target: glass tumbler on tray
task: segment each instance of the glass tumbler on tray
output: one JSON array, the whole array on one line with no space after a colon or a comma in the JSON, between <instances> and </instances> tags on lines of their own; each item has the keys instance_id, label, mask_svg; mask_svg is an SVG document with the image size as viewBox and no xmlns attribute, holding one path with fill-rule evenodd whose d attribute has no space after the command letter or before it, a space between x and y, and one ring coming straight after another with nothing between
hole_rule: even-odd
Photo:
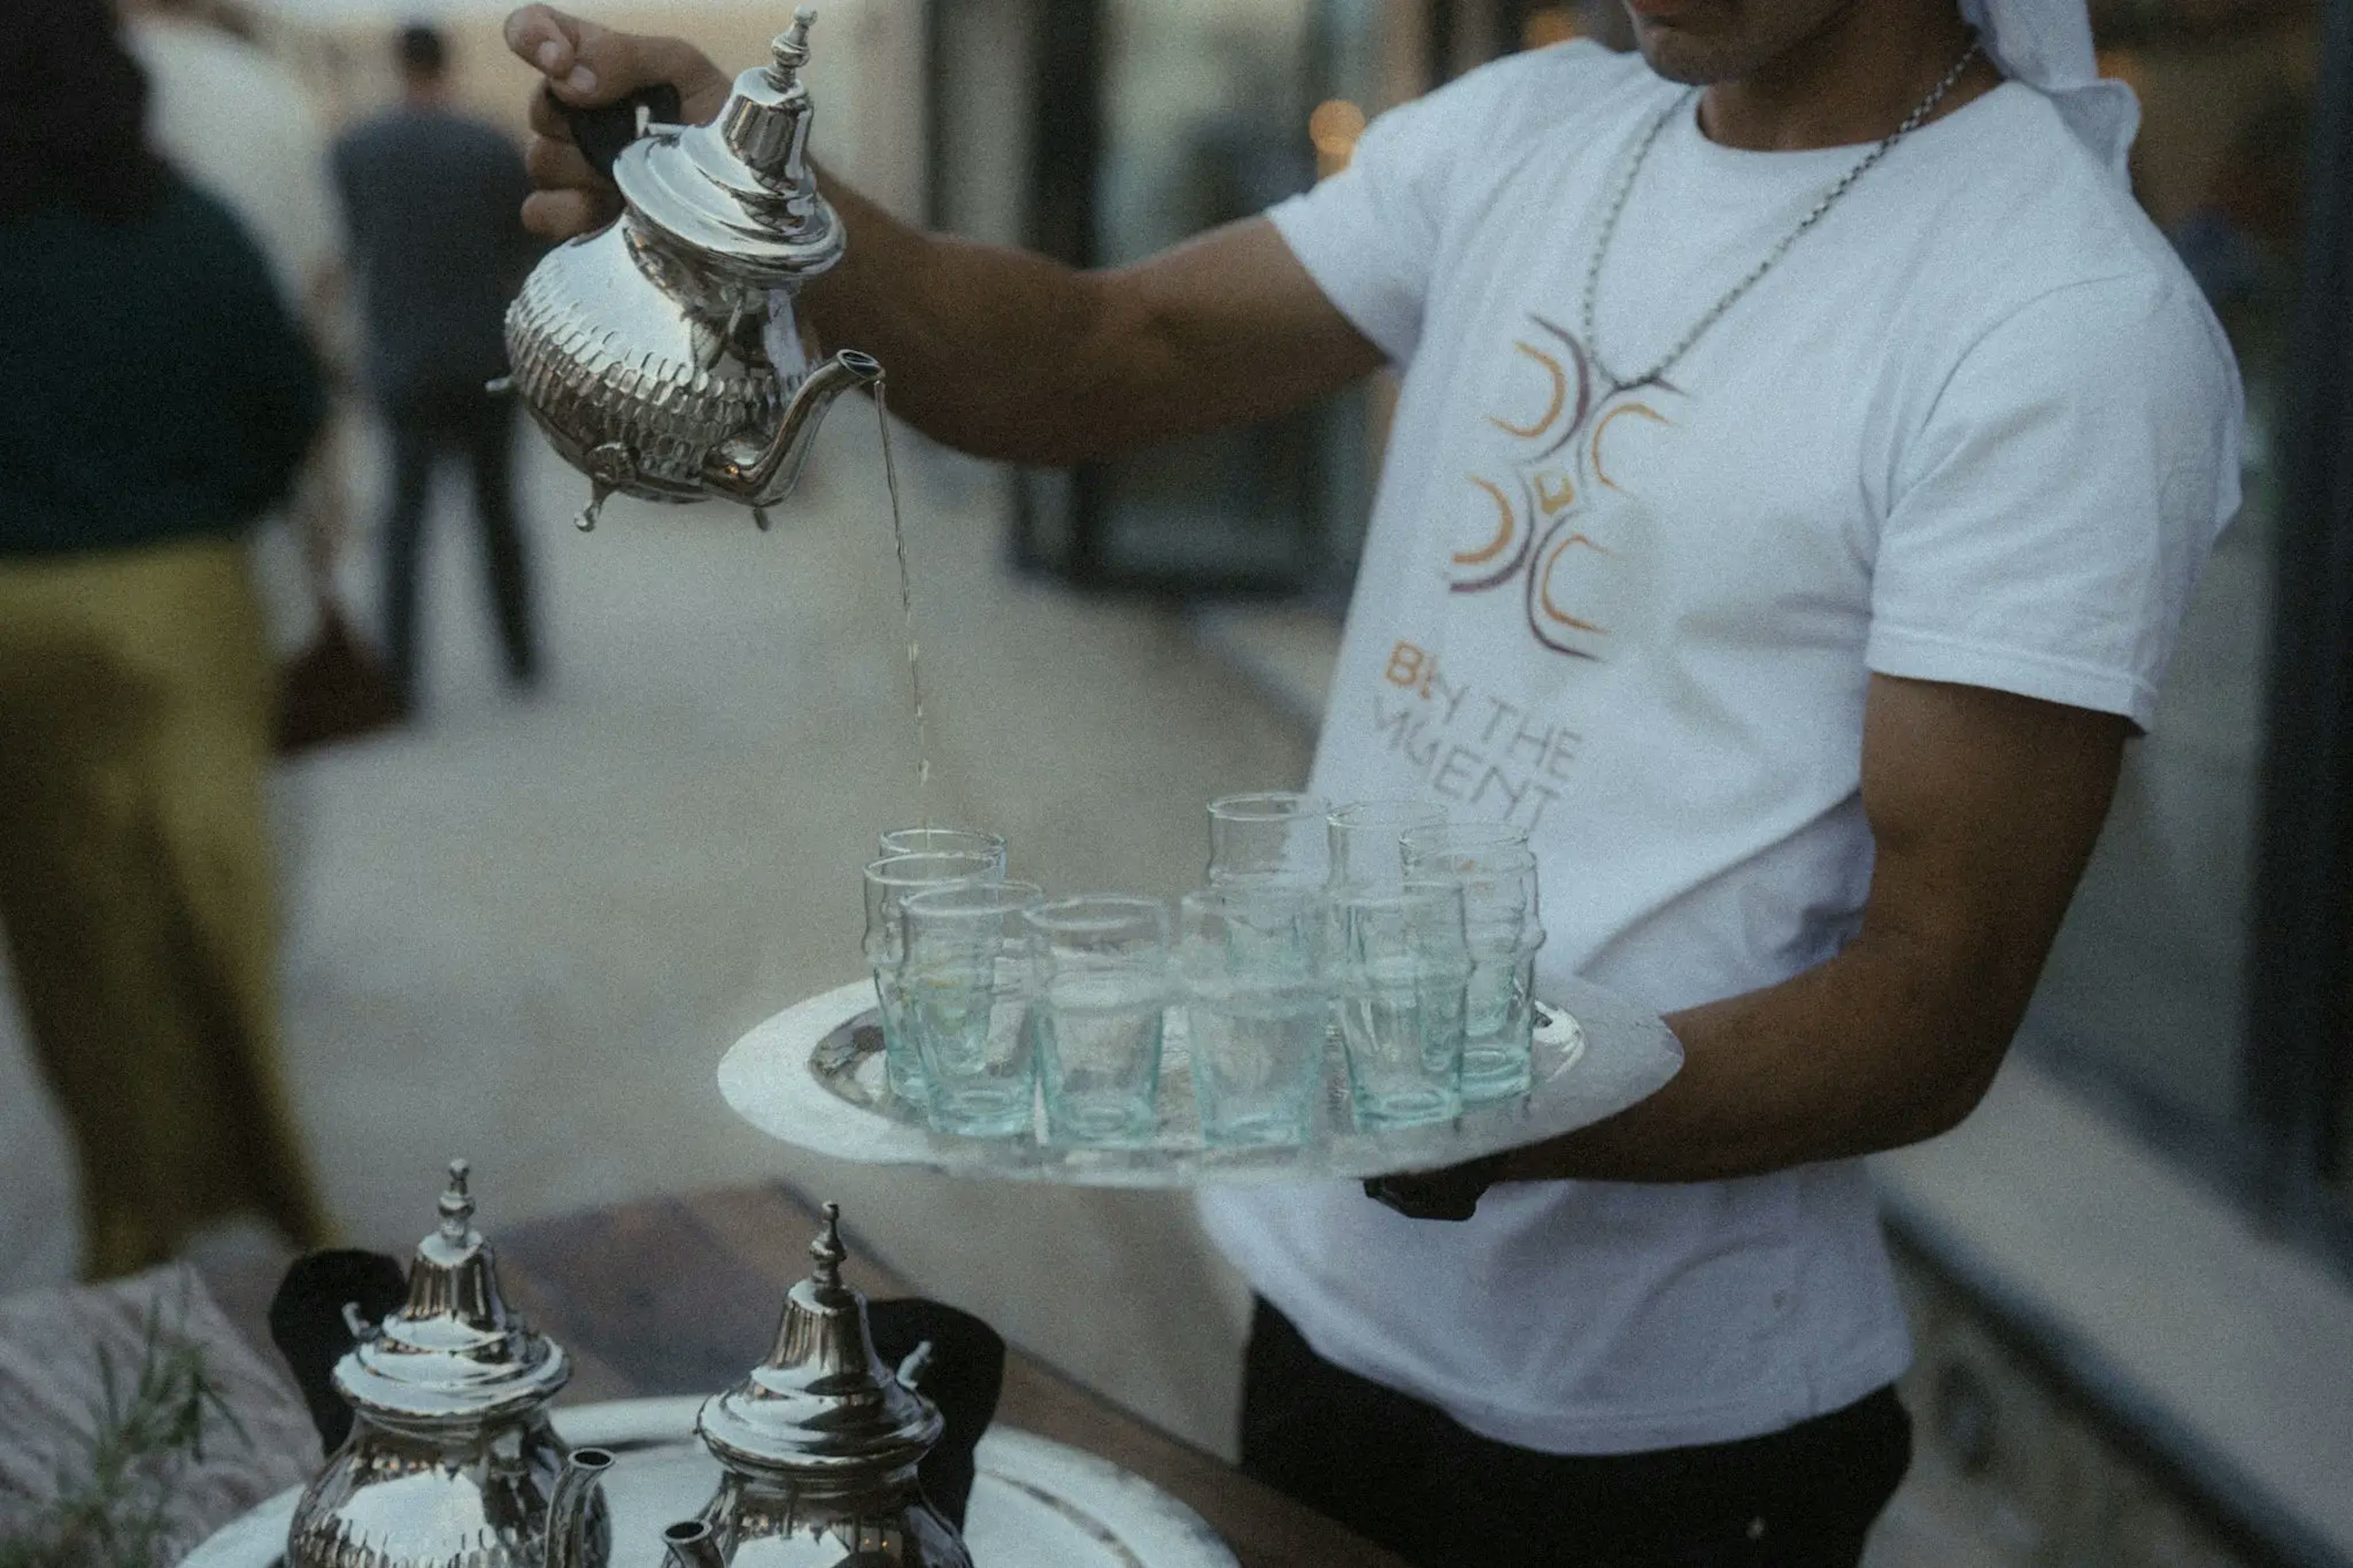
<instances>
[{"instance_id":1,"label":"glass tumbler on tray","mask_svg":"<svg viewBox=\"0 0 2353 1568\"><path fill-rule=\"evenodd\" d=\"M1213 886L1240 882L1291 883L1310 888L1321 886L1326 880L1328 861L1326 818L1330 809L1323 797L1296 792L1256 792L1223 796L1208 804L1210 853L1206 879Z\"/></svg>"},{"instance_id":2,"label":"glass tumbler on tray","mask_svg":"<svg viewBox=\"0 0 2353 1568\"><path fill-rule=\"evenodd\" d=\"M992 859L1000 877L1007 868L1007 841L1001 835L961 828L925 826L887 829L879 835L877 854L881 857L925 853L965 853L985 855Z\"/></svg>"},{"instance_id":3,"label":"glass tumbler on tray","mask_svg":"<svg viewBox=\"0 0 2353 1568\"><path fill-rule=\"evenodd\" d=\"M1442 825L1446 819L1445 808L1431 803L1401 799L1356 802L1340 806L1326 816L1328 884L1331 888L1396 892L1404 881L1402 838L1409 830Z\"/></svg>"},{"instance_id":4,"label":"glass tumbler on tray","mask_svg":"<svg viewBox=\"0 0 2353 1568\"><path fill-rule=\"evenodd\" d=\"M1256 881L1207 888L1181 900L1177 955L1195 1090L1204 1142L1214 1147L1302 1145L1311 1137L1324 1056L1331 998L1322 973L1323 907L1318 890Z\"/></svg>"},{"instance_id":5,"label":"glass tumbler on tray","mask_svg":"<svg viewBox=\"0 0 2353 1568\"><path fill-rule=\"evenodd\" d=\"M1149 1142L1157 1128L1157 1093L1169 984L1167 911L1161 900L1120 895L1092 895L1044 902L1026 911L1032 969L1033 1011L1048 1136L1056 1143L1132 1144Z\"/></svg>"},{"instance_id":6,"label":"glass tumbler on tray","mask_svg":"<svg viewBox=\"0 0 2353 1568\"><path fill-rule=\"evenodd\" d=\"M1447 881L1403 881L1394 891L1338 888L1329 895L1332 953L1331 974L1356 1124L1364 1131L1418 1126L1451 1120L1461 1110L1461 1075L1467 992L1472 966L1465 929L1461 886Z\"/></svg>"},{"instance_id":7,"label":"glass tumbler on tray","mask_svg":"<svg viewBox=\"0 0 2353 1568\"><path fill-rule=\"evenodd\" d=\"M1408 832L1402 840L1408 872L1412 878L1454 882L1464 889L1465 932L1473 967L1467 991L1462 1089L1465 1103L1481 1103L1525 1094L1531 1084L1535 1005L1533 992L1535 958L1546 937L1538 914L1536 863L1523 831L1495 824L1453 824Z\"/></svg>"},{"instance_id":8,"label":"glass tumbler on tray","mask_svg":"<svg viewBox=\"0 0 2353 1568\"><path fill-rule=\"evenodd\" d=\"M973 1137L1012 1137L1029 1131L1033 1124L1036 1071L1027 911L1044 901L1042 889L1031 882L1000 880L954 884L918 891L904 900L905 951L900 972L910 1026L929 1089L925 1109L930 1125L938 1131Z\"/></svg>"},{"instance_id":9,"label":"glass tumbler on tray","mask_svg":"<svg viewBox=\"0 0 2353 1568\"><path fill-rule=\"evenodd\" d=\"M953 852L885 854L864 868L864 953L872 975L884 1034L887 1079L894 1097L920 1107L928 1092L923 1069L909 1027L900 973L904 955L902 906L907 896L932 887L1002 879L1004 864L1001 847L996 854Z\"/></svg>"}]
</instances>

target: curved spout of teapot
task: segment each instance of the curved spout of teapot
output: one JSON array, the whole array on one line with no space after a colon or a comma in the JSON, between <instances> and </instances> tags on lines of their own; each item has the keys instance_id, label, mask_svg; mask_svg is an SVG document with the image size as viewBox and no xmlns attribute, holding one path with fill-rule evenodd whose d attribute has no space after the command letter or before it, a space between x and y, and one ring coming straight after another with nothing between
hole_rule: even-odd
<instances>
[{"instance_id":1,"label":"curved spout of teapot","mask_svg":"<svg viewBox=\"0 0 2353 1568\"><path fill-rule=\"evenodd\" d=\"M697 1519L671 1525L664 1531L662 1539L668 1550L664 1568L727 1568L726 1559L710 1525Z\"/></svg>"},{"instance_id":2,"label":"curved spout of teapot","mask_svg":"<svg viewBox=\"0 0 2353 1568\"><path fill-rule=\"evenodd\" d=\"M608 1551L607 1543L596 1539L610 1529L605 1511L596 1508L605 1476L617 1460L611 1450L583 1447L571 1452L551 1500L543 1562L546 1568L603 1568Z\"/></svg>"},{"instance_id":3,"label":"curved spout of teapot","mask_svg":"<svg viewBox=\"0 0 2353 1568\"><path fill-rule=\"evenodd\" d=\"M785 411L775 433L765 441L732 440L712 452L704 463L704 478L713 490L749 505L763 506L781 501L797 483L818 426L833 402L846 392L879 382L883 366L869 354L846 349L812 371L802 383Z\"/></svg>"}]
</instances>

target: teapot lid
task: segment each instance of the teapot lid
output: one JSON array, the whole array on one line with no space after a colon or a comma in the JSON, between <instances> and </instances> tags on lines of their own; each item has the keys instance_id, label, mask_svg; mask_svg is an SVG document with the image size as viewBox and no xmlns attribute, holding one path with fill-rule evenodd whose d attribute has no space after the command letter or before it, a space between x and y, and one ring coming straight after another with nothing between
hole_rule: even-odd
<instances>
[{"instance_id":1,"label":"teapot lid","mask_svg":"<svg viewBox=\"0 0 2353 1568\"><path fill-rule=\"evenodd\" d=\"M839 1268L847 1255L839 1233L839 1205L828 1202L822 1231L810 1247L816 1271L789 1290L774 1348L767 1359L735 1387L705 1402L696 1425L707 1446L723 1463L740 1471L849 1482L913 1467L939 1438L944 1424L936 1408L883 1365L872 1346L865 1297L841 1280Z\"/></svg>"},{"instance_id":2,"label":"teapot lid","mask_svg":"<svg viewBox=\"0 0 2353 1568\"><path fill-rule=\"evenodd\" d=\"M353 1324L361 1341L333 1369L334 1386L359 1413L396 1425L466 1426L517 1415L543 1404L564 1386L571 1371L562 1348L531 1330L502 1300L492 1250L470 1221L475 1211L466 1160L454 1160L449 1166L449 1184L439 1201L440 1226L415 1249L406 1302L378 1325Z\"/></svg>"},{"instance_id":3,"label":"teapot lid","mask_svg":"<svg viewBox=\"0 0 2353 1568\"><path fill-rule=\"evenodd\" d=\"M847 237L832 208L818 193L807 152L813 104L799 73L809 58L808 35L816 12L806 6L797 12L794 26L773 42L771 63L743 72L717 118L706 126L655 128L626 147L615 164L614 177L629 205L654 228L710 266L755 286L775 287L805 279L831 268L843 254Z\"/></svg>"}]
</instances>

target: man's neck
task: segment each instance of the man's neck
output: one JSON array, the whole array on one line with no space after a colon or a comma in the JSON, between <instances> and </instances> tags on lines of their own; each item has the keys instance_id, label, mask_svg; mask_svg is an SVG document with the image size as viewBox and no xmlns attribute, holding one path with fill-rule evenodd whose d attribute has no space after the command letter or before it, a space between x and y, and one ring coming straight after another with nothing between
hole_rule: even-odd
<instances>
[{"instance_id":1,"label":"man's neck","mask_svg":"<svg viewBox=\"0 0 2353 1568\"><path fill-rule=\"evenodd\" d=\"M1744 78L1707 87L1700 106L1702 129L1710 139L1725 146L1752 151L1794 151L1874 142L1892 133L1953 67L1968 46L1968 30L1949 1L1915 5L1859 1L1841 8L1820 30ZM2000 81L1999 70L1980 54L1937 107L1938 118L1989 90Z\"/></svg>"}]
</instances>

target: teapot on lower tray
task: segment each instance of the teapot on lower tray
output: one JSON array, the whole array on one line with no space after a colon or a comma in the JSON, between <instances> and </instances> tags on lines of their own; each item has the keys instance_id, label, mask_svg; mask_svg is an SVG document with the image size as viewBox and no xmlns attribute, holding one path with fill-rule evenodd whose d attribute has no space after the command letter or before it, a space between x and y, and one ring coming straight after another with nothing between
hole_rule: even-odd
<instances>
[{"instance_id":1,"label":"teapot on lower tray","mask_svg":"<svg viewBox=\"0 0 2353 1568\"><path fill-rule=\"evenodd\" d=\"M471 1222L475 1209L466 1162L452 1162L438 1228L415 1249L405 1302L379 1323L360 1322L355 1307L343 1308L358 1343L334 1365L332 1386L354 1414L350 1434L297 1503L285 1559L289 1568L546 1568L550 1514L570 1509L562 1568L605 1568L607 1514L595 1489L566 1490L566 1447L550 1424L544 1406L570 1378L570 1363L562 1348L531 1330L503 1301L491 1249Z\"/></svg>"},{"instance_id":2,"label":"teapot on lower tray","mask_svg":"<svg viewBox=\"0 0 2353 1568\"><path fill-rule=\"evenodd\" d=\"M938 1408L909 1385L926 1353L921 1346L896 1373L874 1352L865 1297L842 1280L838 1205L826 1204L824 1227L810 1249L817 1269L788 1292L774 1347L766 1359L734 1387L705 1402L696 1429L723 1471L716 1492L699 1516L663 1531L670 1568L973 1568L957 1531L925 1500L915 1468L944 1431ZM614 1458L605 1450L581 1449L571 1456L550 1537L549 1568L594 1568L594 1497Z\"/></svg>"}]
</instances>

